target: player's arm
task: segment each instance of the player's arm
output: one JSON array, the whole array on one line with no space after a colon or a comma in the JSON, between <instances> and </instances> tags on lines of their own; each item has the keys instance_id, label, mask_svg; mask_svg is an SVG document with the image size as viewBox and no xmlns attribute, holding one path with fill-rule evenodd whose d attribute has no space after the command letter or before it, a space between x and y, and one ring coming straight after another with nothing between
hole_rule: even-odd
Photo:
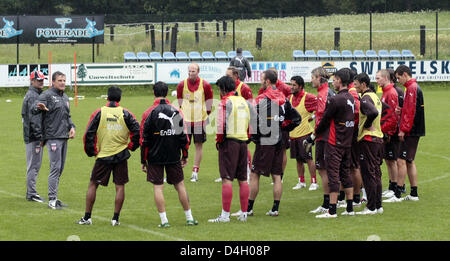
<instances>
[{"instance_id":1,"label":"player's arm","mask_svg":"<svg viewBox=\"0 0 450 261\"><path fill-rule=\"evenodd\" d=\"M144 113L142 121L140 127L140 142L141 158L141 162L143 165L147 165L148 148L148 144L149 140L153 134L151 123L152 121L151 117L152 115L151 111L147 113Z\"/></svg>"},{"instance_id":2,"label":"player's arm","mask_svg":"<svg viewBox=\"0 0 450 261\"><path fill-rule=\"evenodd\" d=\"M404 136L404 134L409 133L412 128L414 121L415 112L416 108L416 104L417 88L408 88L406 91L404 99L402 111L401 115L400 128L399 136Z\"/></svg>"},{"instance_id":3,"label":"player's arm","mask_svg":"<svg viewBox=\"0 0 450 261\"><path fill-rule=\"evenodd\" d=\"M204 87L205 101L207 113L208 115L211 113L213 101L213 91L211 85L205 81L204 82Z\"/></svg>"},{"instance_id":4,"label":"player's arm","mask_svg":"<svg viewBox=\"0 0 450 261\"><path fill-rule=\"evenodd\" d=\"M128 149L134 151L139 147L140 135L140 126L134 115L129 111L126 109L123 110L124 114L124 120L130 133L130 141L128 145Z\"/></svg>"},{"instance_id":5,"label":"player's arm","mask_svg":"<svg viewBox=\"0 0 450 261\"><path fill-rule=\"evenodd\" d=\"M181 108L181 107L183 100L183 93L184 85L184 81L181 81L177 86L177 99L179 107Z\"/></svg>"},{"instance_id":6,"label":"player's arm","mask_svg":"<svg viewBox=\"0 0 450 261\"><path fill-rule=\"evenodd\" d=\"M284 104L286 113L285 115L285 119L282 124L282 130L287 131L291 131L297 127L301 122L301 116L296 109L292 107L291 103L286 98L286 103Z\"/></svg>"},{"instance_id":7,"label":"player's arm","mask_svg":"<svg viewBox=\"0 0 450 261\"><path fill-rule=\"evenodd\" d=\"M49 111L48 106L49 106L48 101L48 96L46 92L42 92L33 104L31 111L34 114L38 114L42 112L43 111Z\"/></svg>"},{"instance_id":8,"label":"player's arm","mask_svg":"<svg viewBox=\"0 0 450 261\"><path fill-rule=\"evenodd\" d=\"M251 67L249 62L246 58L244 63L246 68L248 78L251 78L252 74Z\"/></svg>"},{"instance_id":9,"label":"player's arm","mask_svg":"<svg viewBox=\"0 0 450 261\"><path fill-rule=\"evenodd\" d=\"M101 109L97 109L91 116L88 123L84 136L83 135L84 150L88 157L96 156L98 152L96 144L97 142L97 131L101 117Z\"/></svg>"},{"instance_id":10,"label":"player's arm","mask_svg":"<svg viewBox=\"0 0 450 261\"><path fill-rule=\"evenodd\" d=\"M367 118L364 124L363 128L368 129L372 127L372 124L375 119L378 115L378 111L375 106L370 96L365 96L361 99L360 106L360 112L364 114Z\"/></svg>"},{"instance_id":11,"label":"player's arm","mask_svg":"<svg viewBox=\"0 0 450 261\"><path fill-rule=\"evenodd\" d=\"M319 135L325 131L326 131L329 126L330 122L336 111L336 109L335 100L332 98L327 100L327 105L326 105L324 113L321 120L319 124L315 130L315 135Z\"/></svg>"}]
</instances>

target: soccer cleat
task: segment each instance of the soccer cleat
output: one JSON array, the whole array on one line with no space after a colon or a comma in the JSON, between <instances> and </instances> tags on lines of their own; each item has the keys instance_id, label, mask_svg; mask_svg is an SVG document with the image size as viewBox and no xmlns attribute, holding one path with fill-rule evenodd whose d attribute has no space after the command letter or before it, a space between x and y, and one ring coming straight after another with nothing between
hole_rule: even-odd
<instances>
[{"instance_id":1,"label":"soccer cleat","mask_svg":"<svg viewBox=\"0 0 450 261\"><path fill-rule=\"evenodd\" d=\"M186 222L186 226L194 226L199 224L199 222L197 220L193 219L191 220L187 220Z\"/></svg>"},{"instance_id":2,"label":"soccer cleat","mask_svg":"<svg viewBox=\"0 0 450 261\"><path fill-rule=\"evenodd\" d=\"M327 210L327 212L319 215L314 216L317 218L337 218L337 214L335 214L331 215Z\"/></svg>"},{"instance_id":3,"label":"soccer cleat","mask_svg":"<svg viewBox=\"0 0 450 261\"><path fill-rule=\"evenodd\" d=\"M118 220L112 219L111 221L111 225L114 226L119 226L120 224Z\"/></svg>"},{"instance_id":4,"label":"soccer cleat","mask_svg":"<svg viewBox=\"0 0 450 261\"><path fill-rule=\"evenodd\" d=\"M266 215L271 216L277 216L280 214L278 213L280 212L276 211L269 210L266 214Z\"/></svg>"},{"instance_id":5,"label":"soccer cleat","mask_svg":"<svg viewBox=\"0 0 450 261\"><path fill-rule=\"evenodd\" d=\"M359 203L353 202L353 207L357 207L357 208L361 207L362 203L360 201Z\"/></svg>"},{"instance_id":6,"label":"soccer cleat","mask_svg":"<svg viewBox=\"0 0 450 261\"><path fill-rule=\"evenodd\" d=\"M400 202L403 200L400 198L396 198L398 197L394 196L390 198L382 201L384 203Z\"/></svg>"},{"instance_id":7,"label":"soccer cleat","mask_svg":"<svg viewBox=\"0 0 450 261\"><path fill-rule=\"evenodd\" d=\"M312 213L316 214L319 213L328 213L328 210L330 209L324 208L321 206L320 206L315 209L309 212Z\"/></svg>"},{"instance_id":8,"label":"soccer cleat","mask_svg":"<svg viewBox=\"0 0 450 261\"><path fill-rule=\"evenodd\" d=\"M91 218L90 218L86 220L85 220L83 216L79 221L76 222L76 224L83 225L92 225L92 221Z\"/></svg>"},{"instance_id":9,"label":"soccer cleat","mask_svg":"<svg viewBox=\"0 0 450 261\"><path fill-rule=\"evenodd\" d=\"M240 216L236 219L240 221L242 222L246 222L247 220L247 212L241 212Z\"/></svg>"},{"instance_id":10,"label":"soccer cleat","mask_svg":"<svg viewBox=\"0 0 450 261\"><path fill-rule=\"evenodd\" d=\"M340 200L342 201L338 201L337 206L337 208L346 208L347 206L347 202L344 200Z\"/></svg>"},{"instance_id":11,"label":"soccer cleat","mask_svg":"<svg viewBox=\"0 0 450 261\"><path fill-rule=\"evenodd\" d=\"M167 222L163 224L159 224L158 227L161 228L169 228L170 226L171 225Z\"/></svg>"},{"instance_id":12,"label":"soccer cleat","mask_svg":"<svg viewBox=\"0 0 450 261\"><path fill-rule=\"evenodd\" d=\"M356 212L357 215L372 215L377 214L377 210L373 210L373 211L367 208L367 207L362 211Z\"/></svg>"},{"instance_id":13,"label":"soccer cleat","mask_svg":"<svg viewBox=\"0 0 450 261\"><path fill-rule=\"evenodd\" d=\"M240 210L236 212L231 214L232 217L239 217L242 213L242 211Z\"/></svg>"},{"instance_id":14,"label":"soccer cleat","mask_svg":"<svg viewBox=\"0 0 450 261\"><path fill-rule=\"evenodd\" d=\"M58 200L56 200L58 205L62 207L70 207L66 204L62 203L62 201L61 201L57 199Z\"/></svg>"},{"instance_id":15,"label":"soccer cleat","mask_svg":"<svg viewBox=\"0 0 450 261\"><path fill-rule=\"evenodd\" d=\"M361 199L361 203L367 203L368 201L366 197L364 197Z\"/></svg>"},{"instance_id":16,"label":"soccer cleat","mask_svg":"<svg viewBox=\"0 0 450 261\"><path fill-rule=\"evenodd\" d=\"M198 180L198 173L193 172L190 180L192 182L197 182Z\"/></svg>"},{"instance_id":17,"label":"soccer cleat","mask_svg":"<svg viewBox=\"0 0 450 261\"><path fill-rule=\"evenodd\" d=\"M254 214L253 209L247 212L247 216L253 216Z\"/></svg>"},{"instance_id":18,"label":"soccer cleat","mask_svg":"<svg viewBox=\"0 0 450 261\"><path fill-rule=\"evenodd\" d=\"M297 185L292 188L293 190L297 190L302 188L306 188L306 183L298 182L300 183L295 184Z\"/></svg>"},{"instance_id":19,"label":"soccer cleat","mask_svg":"<svg viewBox=\"0 0 450 261\"><path fill-rule=\"evenodd\" d=\"M33 201L41 203L45 202L44 201L43 197L42 199L38 194L34 195L31 195L33 196L27 197L28 202L29 201Z\"/></svg>"},{"instance_id":20,"label":"soccer cleat","mask_svg":"<svg viewBox=\"0 0 450 261\"><path fill-rule=\"evenodd\" d=\"M419 197L417 195L417 197L409 195L406 196L400 200L404 201L419 201Z\"/></svg>"},{"instance_id":21,"label":"soccer cleat","mask_svg":"<svg viewBox=\"0 0 450 261\"><path fill-rule=\"evenodd\" d=\"M216 181L214 182L218 183L222 182L222 178L218 178L214 180Z\"/></svg>"},{"instance_id":22,"label":"soccer cleat","mask_svg":"<svg viewBox=\"0 0 450 261\"><path fill-rule=\"evenodd\" d=\"M60 210L64 208L61 205L60 201L54 200L49 200L48 207L55 210Z\"/></svg>"},{"instance_id":23,"label":"soccer cleat","mask_svg":"<svg viewBox=\"0 0 450 261\"><path fill-rule=\"evenodd\" d=\"M220 214L217 218L213 219L209 219L208 222L215 223L225 223L230 222L230 218L229 217L225 217L221 215Z\"/></svg>"},{"instance_id":24,"label":"soccer cleat","mask_svg":"<svg viewBox=\"0 0 450 261\"><path fill-rule=\"evenodd\" d=\"M320 186L316 183L311 183L310 188L309 186L309 191L313 191L318 189L319 187Z\"/></svg>"},{"instance_id":25,"label":"soccer cleat","mask_svg":"<svg viewBox=\"0 0 450 261\"><path fill-rule=\"evenodd\" d=\"M377 214L383 214L384 213L384 209L381 207L376 210L377 212Z\"/></svg>"},{"instance_id":26,"label":"soccer cleat","mask_svg":"<svg viewBox=\"0 0 450 261\"><path fill-rule=\"evenodd\" d=\"M387 190L389 191L386 191L386 193L384 193L383 192L382 197L389 198L395 195L395 192L391 190Z\"/></svg>"},{"instance_id":27,"label":"soccer cleat","mask_svg":"<svg viewBox=\"0 0 450 261\"><path fill-rule=\"evenodd\" d=\"M355 214L355 212L353 211L349 212L345 211L340 214L343 216L354 216Z\"/></svg>"}]
</instances>

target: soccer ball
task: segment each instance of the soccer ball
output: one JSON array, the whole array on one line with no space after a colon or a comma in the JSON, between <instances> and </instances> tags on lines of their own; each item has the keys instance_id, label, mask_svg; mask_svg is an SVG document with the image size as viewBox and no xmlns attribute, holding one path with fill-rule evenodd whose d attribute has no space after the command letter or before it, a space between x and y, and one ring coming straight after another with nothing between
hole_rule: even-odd
<instances>
[{"instance_id":1,"label":"soccer ball","mask_svg":"<svg viewBox=\"0 0 450 261\"><path fill-rule=\"evenodd\" d=\"M175 90L173 91L172 91L171 95L173 96L177 96L177 91Z\"/></svg>"}]
</instances>

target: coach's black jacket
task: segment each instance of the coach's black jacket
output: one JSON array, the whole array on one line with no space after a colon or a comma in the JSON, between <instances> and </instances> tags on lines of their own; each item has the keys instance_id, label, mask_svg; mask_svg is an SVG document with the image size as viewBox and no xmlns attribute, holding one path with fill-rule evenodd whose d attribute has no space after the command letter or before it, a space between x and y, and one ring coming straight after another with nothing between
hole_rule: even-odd
<instances>
[{"instance_id":1,"label":"coach's black jacket","mask_svg":"<svg viewBox=\"0 0 450 261\"><path fill-rule=\"evenodd\" d=\"M185 126L183 115L177 108L170 104L167 99L156 99L153 105L143 113L141 125L141 164L174 164L179 162L181 158L181 151L184 159L188 157L189 140Z\"/></svg>"},{"instance_id":2,"label":"coach's black jacket","mask_svg":"<svg viewBox=\"0 0 450 261\"><path fill-rule=\"evenodd\" d=\"M127 127L130 132L130 141L127 148L119 153L111 156L102 158L98 158L97 161L101 161L105 163L116 163L127 159L131 157L129 150L135 151L139 147L140 133L140 127L138 122L135 118L133 114L129 111L123 107L123 116L125 123ZM83 138L84 146L85 153L90 157L97 155L97 133L98 127L100 123L101 117L101 107L92 114L89 121ZM113 101L106 104L107 107L116 107L120 105Z\"/></svg>"},{"instance_id":3,"label":"coach's black jacket","mask_svg":"<svg viewBox=\"0 0 450 261\"><path fill-rule=\"evenodd\" d=\"M36 141L41 141L42 135L42 114L33 114L32 109L35 101L39 96L42 92L42 89L40 89L30 86L24 98L22 109L22 116L23 128L24 142L27 144Z\"/></svg>"},{"instance_id":4,"label":"coach's black jacket","mask_svg":"<svg viewBox=\"0 0 450 261\"><path fill-rule=\"evenodd\" d=\"M75 128L75 126L71 119L69 99L67 95L62 91L53 87L41 93L33 105L32 112L34 114L38 114L42 113L43 122L42 129L42 137L43 141L51 139L69 139L69 132L71 128ZM49 111L42 111L37 108L37 103L41 103L45 104Z\"/></svg>"}]
</instances>

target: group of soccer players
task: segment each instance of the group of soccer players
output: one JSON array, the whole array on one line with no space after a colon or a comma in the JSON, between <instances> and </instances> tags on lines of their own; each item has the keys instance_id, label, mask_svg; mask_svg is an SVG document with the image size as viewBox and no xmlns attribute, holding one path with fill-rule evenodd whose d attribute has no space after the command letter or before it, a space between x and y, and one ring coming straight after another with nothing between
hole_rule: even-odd
<instances>
[{"instance_id":1,"label":"group of soccer players","mask_svg":"<svg viewBox=\"0 0 450 261\"><path fill-rule=\"evenodd\" d=\"M278 216L283 187L283 177L287 161L286 151L290 148L290 158L296 160L298 183L293 189L306 188L305 175L305 162L308 167L311 179L309 190L318 190L316 169L322 180L323 204L309 213L315 213L317 218L337 218L337 208L345 207L341 215L367 215L383 213L382 202L399 202L406 200L418 201L417 182L417 172L414 160L420 137L425 135L425 127L423 94L408 66L400 65L395 71L384 69L377 72L376 81L383 91L381 99L377 95L368 75L364 73L357 74L349 68L340 69L333 75L332 88L329 84L330 75L322 66L311 71L312 87L318 90L316 95L306 92L304 79L300 76L291 77L290 86L280 81L275 67L261 73L261 87L255 99L249 86L240 81L238 68L229 67L226 75L217 80L221 100L217 109L216 147L218 151L218 167L222 184L222 213L208 222L230 222L230 217L235 216L242 222L255 214L253 209L259 190L260 176L273 177L273 206L265 215ZM206 128L212 108L213 90L210 84L199 76L200 68L198 64L189 64L189 77L177 85L178 108L167 100L168 85L159 81L153 87L155 102L144 112L140 125L132 113L119 105L122 91L117 87L108 88L108 104L92 113L83 138L86 155L96 157L86 196L86 214L76 223L84 225L92 224L91 215L98 185L107 186L112 172L116 190L115 209L111 224L115 226L119 225L119 216L125 196L125 185L128 181L127 161L130 156L129 150L141 149L142 170L147 174L147 180L153 184L155 201L161 220L160 228L170 227L166 213L163 186L164 182L174 185L186 216L186 225L197 225L198 221L193 217L184 182L183 167L187 164L189 147L193 139L196 148L191 182L198 182L203 143L207 141ZM231 215L232 187L234 178L238 180L241 209ZM384 158L389 176L389 189L382 192L381 165ZM411 183L410 194L402 198L400 194L405 193L405 178L407 174ZM256 144L253 155L247 148L250 141ZM363 202L367 202L365 209L355 213L354 208L360 207ZM311 154L315 145L315 162ZM406 88L404 93L397 81ZM388 199L382 201L382 195Z\"/></svg>"}]
</instances>

